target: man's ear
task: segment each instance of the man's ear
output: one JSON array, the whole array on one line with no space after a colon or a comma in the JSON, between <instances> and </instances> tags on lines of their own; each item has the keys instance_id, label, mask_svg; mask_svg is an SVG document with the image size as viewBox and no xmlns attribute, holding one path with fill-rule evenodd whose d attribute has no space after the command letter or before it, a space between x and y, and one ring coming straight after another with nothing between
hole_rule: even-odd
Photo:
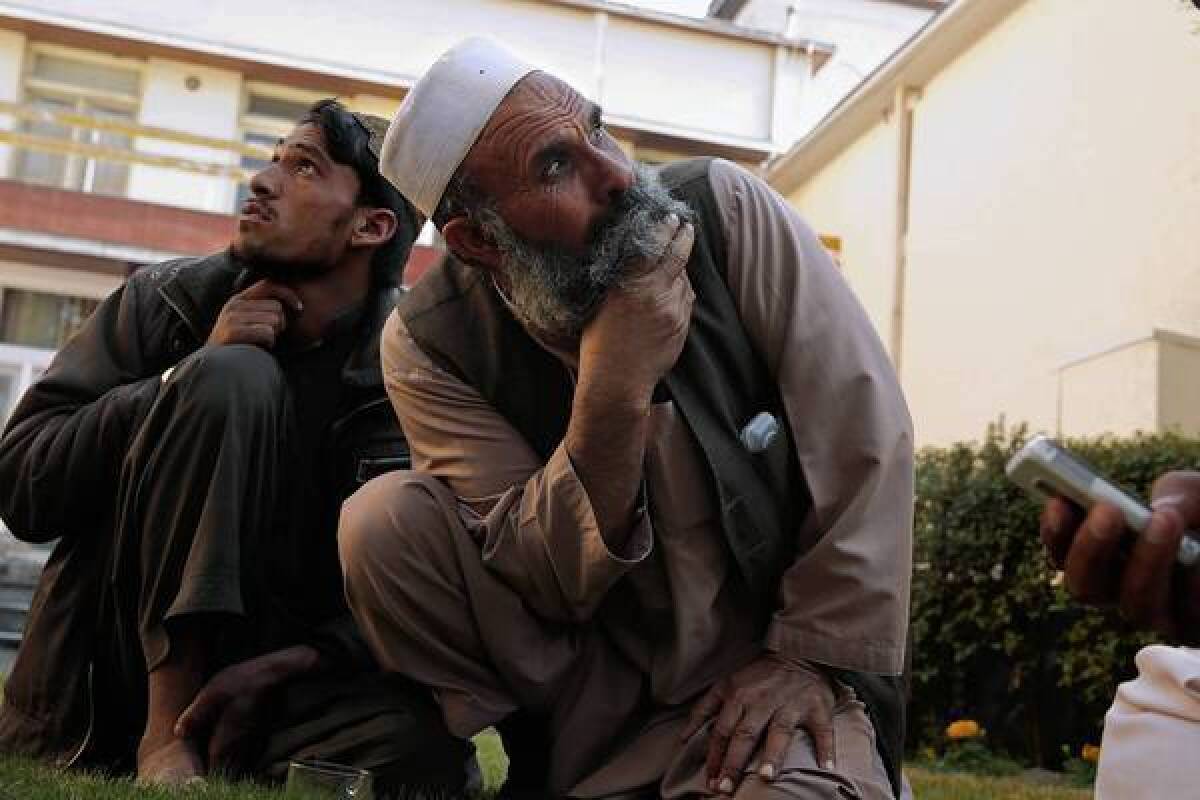
<instances>
[{"instance_id":1,"label":"man's ear","mask_svg":"<svg viewBox=\"0 0 1200 800\"><path fill-rule=\"evenodd\" d=\"M396 232L398 225L395 213L388 208L360 207L355 210L355 218L350 241L351 245L363 247L380 246L388 242Z\"/></svg>"},{"instance_id":2,"label":"man's ear","mask_svg":"<svg viewBox=\"0 0 1200 800\"><path fill-rule=\"evenodd\" d=\"M469 265L493 271L498 270L500 263L500 253L493 240L482 231L465 215L457 215L445 222L441 229L441 233L449 249L456 258Z\"/></svg>"}]
</instances>

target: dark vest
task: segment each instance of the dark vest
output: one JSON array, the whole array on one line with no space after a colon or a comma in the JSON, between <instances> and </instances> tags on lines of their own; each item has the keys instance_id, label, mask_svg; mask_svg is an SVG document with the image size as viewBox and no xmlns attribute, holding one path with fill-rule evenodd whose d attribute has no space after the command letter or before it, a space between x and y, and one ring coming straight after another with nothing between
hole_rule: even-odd
<instances>
[{"instance_id":1,"label":"dark vest","mask_svg":"<svg viewBox=\"0 0 1200 800\"><path fill-rule=\"evenodd\" d=\"M777 386L747 335L725 281L727 251L720 214L708 180L709 159L695 159L668 165L659 173L667 188L696 212L695 242L686 268L696 297L688 336L680 357L662 383L703 451L728 550L738 568L743 590L756 606L763 631L778 600L779 577L812 543L797 541L796 533L812 502L796 459ZM543 459L547 459L565 437L572 404L573 380L564 364L536 343L514 318L483 272L448 258L415 286L399 308L408 330L422 350L441 367L471 385L517 429ZM751 454L738 437L745 425L763 410L774 415L781 431L764 453ZM893 739L896 726L875 723L888 772L897 774L899 749L884 748L883 739ZM876 677L838 672L840 679ZM862 697L871 708L882 698Z\"/></svg>"}]
</instances>

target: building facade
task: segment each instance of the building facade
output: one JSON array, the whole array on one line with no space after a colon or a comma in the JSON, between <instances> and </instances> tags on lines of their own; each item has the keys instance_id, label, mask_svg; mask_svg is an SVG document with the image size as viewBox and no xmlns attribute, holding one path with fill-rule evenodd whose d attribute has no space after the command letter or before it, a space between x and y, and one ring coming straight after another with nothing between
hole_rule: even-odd
<instances>
[{"instance_id":1,"label":"building facade","mask_svg":"<svg viewBox=\"0 0 1200 800\"><path fill-rule=\"evenodd\" d=\"M841 264L897 363L915 418L918 442L929 445L980 438L987 424L1000 418L1065 436L1173 430L1200 435L1200 99L1200 11L1184 0L957 0L853 93L816 129L768 168L769 179L818 229L839 239Z\"/></svg>"},{"instance_id":2,"label":"building facade","mask_svg":"<svg viewBox=\"0 0 1200 800\"><path fill-rule=\"evenodd\" d=\"M270 157L271 148L313 100L334 94L356 110L391 116L409 86L442 51L466 35L495 35L526 58L559 74L605 107L609 127L629 153L649 163L708 153L754 165L785 149L797 134L790 114L814 74L833 52L829 46L767 32L751 32L719 20L700 20L644 11L600 0L312 0L286 10L225 0L166 4L140 0L27 0L0 3L0 419L92 309L137 267L164 259L213 251L227 244L249 176ZM405 273L410 281L439 256L433 232L427 229Z\"/></svg>"},{"instance_id":3,"label":"building facade","mask_svg":"<svg viewBox=\"0 0 1200 800\"><path fill-rule=\"evenodd\" d=\"M778 32L790 37L801 37L828 42L835 48L833 55L810 84L801 103L792 109L799 134L807 133L838 103L928 22L933 15L945 8L949 0L711 0L708 14L713 17L730 20L743 27Z\"/></svg>"}]
</instances>

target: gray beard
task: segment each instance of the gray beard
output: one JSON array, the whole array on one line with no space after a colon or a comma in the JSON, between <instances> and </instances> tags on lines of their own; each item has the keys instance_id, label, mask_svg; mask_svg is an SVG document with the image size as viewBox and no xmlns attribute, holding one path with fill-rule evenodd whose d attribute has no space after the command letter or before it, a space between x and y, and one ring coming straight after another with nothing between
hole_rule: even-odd
<instances>
[{"instance_id":1,"label":"gray beard","mask_svg":"<svg viewBox=\"0 0 1200 800\"><path fill-rule=\"evenodd\" d=\"M609 289L618 284L631 262L661 255L661 244L654 235L659 225L672 213L689 222L695 217L688 206L672 197L655 172L643 165L634 164L634 185L620 197L592 233L584 256L573 255L558 247L535 244L514 233L490 204L484 206L476 213L479 227L493 238L501 254L500 270L507 288L508 301L514 313L527 328L556 340L576 340L595 313Z\"/></svg>"}]
</instances>

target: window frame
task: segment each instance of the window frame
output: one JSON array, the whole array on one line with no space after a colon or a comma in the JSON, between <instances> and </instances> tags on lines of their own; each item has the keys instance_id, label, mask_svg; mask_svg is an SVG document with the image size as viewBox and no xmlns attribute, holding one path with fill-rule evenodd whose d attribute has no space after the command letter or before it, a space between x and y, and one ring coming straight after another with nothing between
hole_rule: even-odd
<instances>
[{"instance_id":1,"label":"window frame","mask_svg":"<svg viewBox=\"0 0 1200 800\"><path fill-rule=\"evenodd\" d=\"M118 56L38 41L31 41L25 49L20 70L20 95L24 104L32 104L37 96L70 103L75 113L91 113L95 107L128 111L130 122L138 124L141 108L144 97L146 65L144 60ZM136 73L136 90L133 95L65 83L36 76L33 71L39 55L132 72ZM53 188L90 193L94 191L97 163L103 160L81 155L63 154L64 163L63 176ZM22 173L30 151L16 147L13 157L9 159L7 178L24 182ZM100 132L93 129L71 126L70 141L98 144ZM116 196L128 196L130 165L122 165L124 169L121 190ZM131 135L130 148L135 140Z\"/></svg>"}]
</instances>

